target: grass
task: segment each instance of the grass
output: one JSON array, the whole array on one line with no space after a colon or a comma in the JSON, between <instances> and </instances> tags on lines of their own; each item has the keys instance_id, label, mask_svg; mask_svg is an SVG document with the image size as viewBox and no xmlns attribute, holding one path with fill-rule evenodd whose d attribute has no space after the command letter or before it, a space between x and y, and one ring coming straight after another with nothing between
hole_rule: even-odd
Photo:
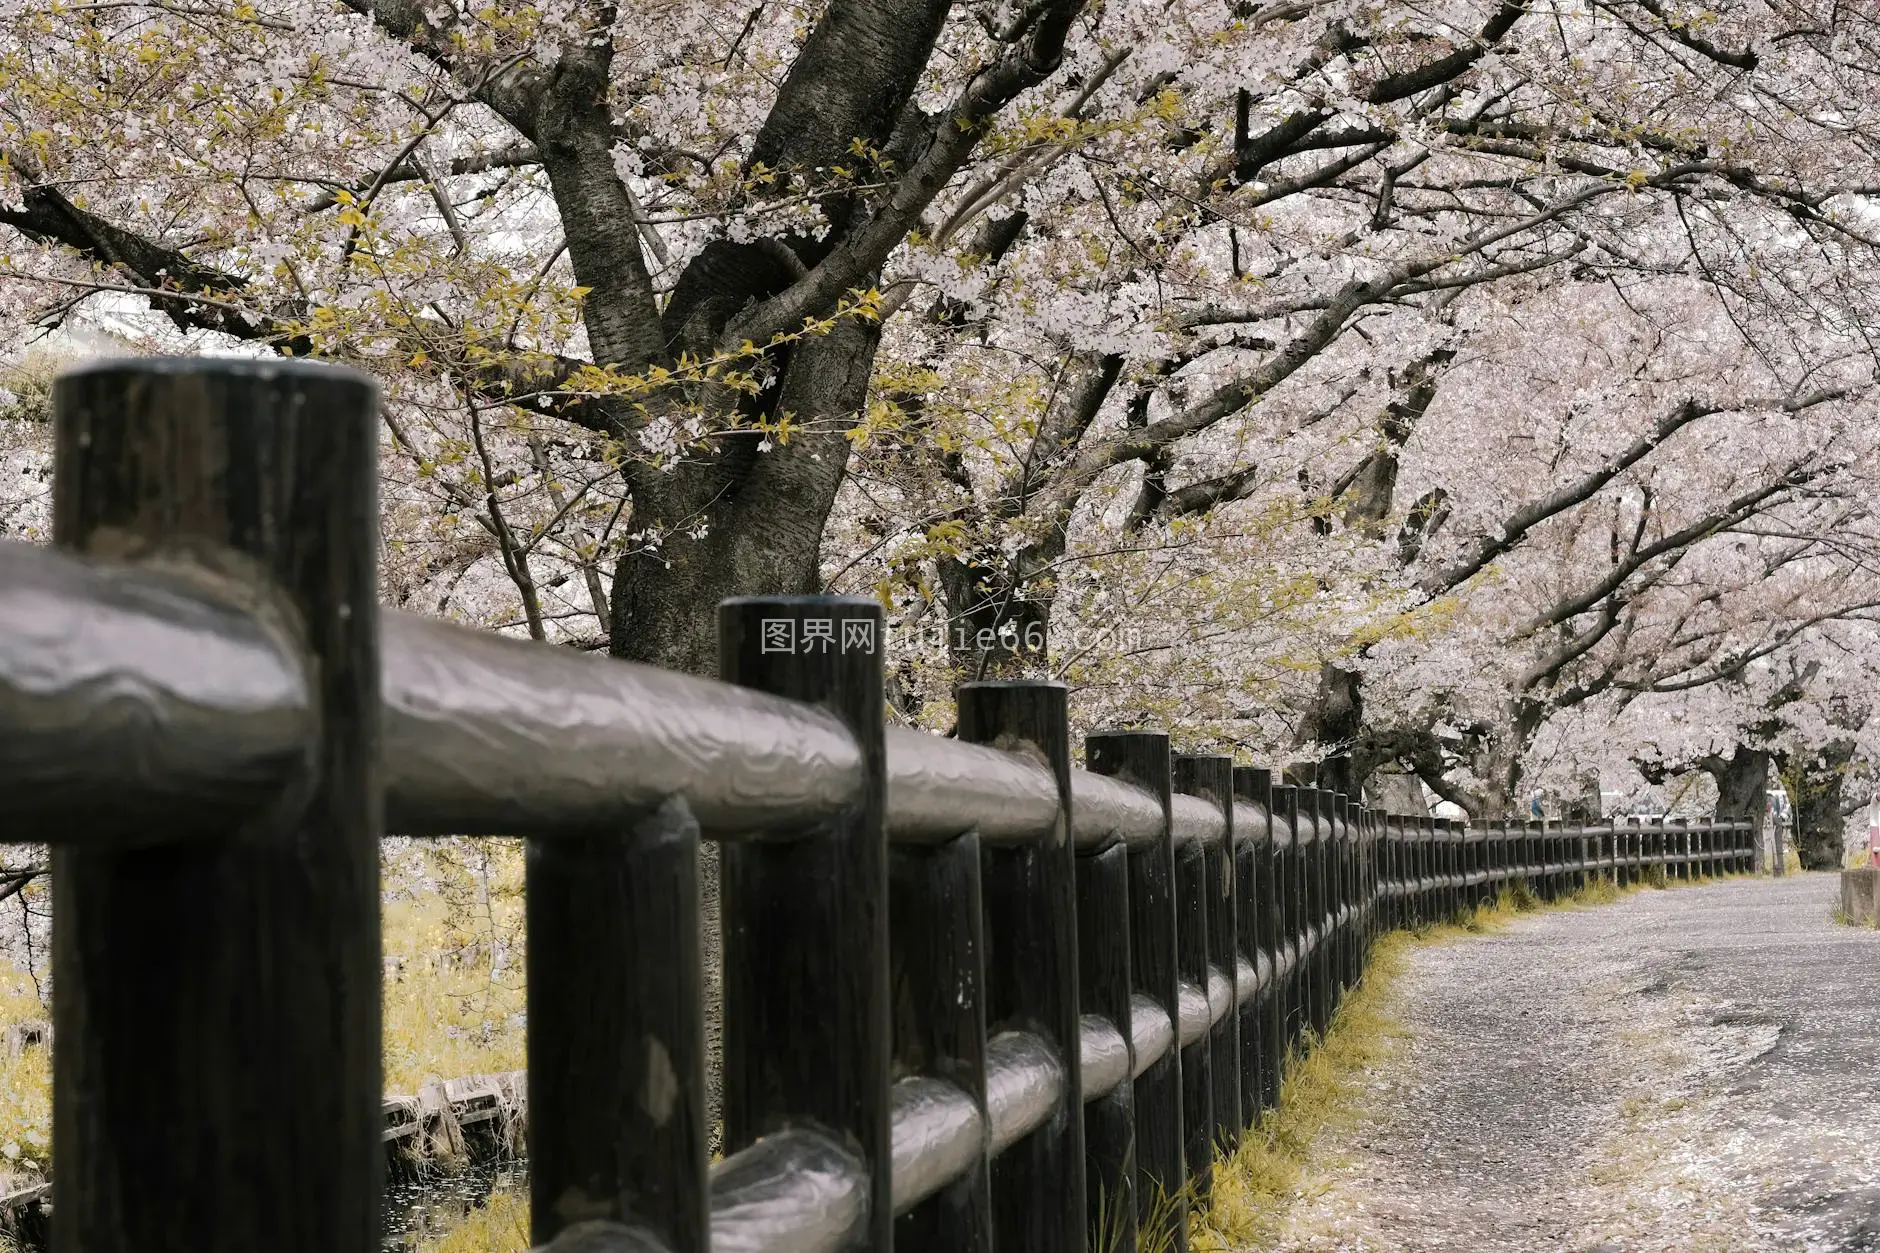
<instances>
[{"instance_id":1,"label":"grass","mask_svg":"<svg viewBox=\"0 0 1880 1253\"><path fill-rule=\"evenodd\" d=\"M385 901L382 917L386 971L383 1007L384 1081L387 1092L415 1093L428 1081L520 1069L526 1064L526 995L523 960L523 856L520 841L487 839L421 843L388 857L382 869Z\"/></svg>"},{"instance_id":2,"label":"grass","mask_svg":"<svg viewBox=\"0 0 1880 1253\"><path fill-rule=\"evenodd\" d=\"M1414 947L1438 941L1438 928L1423 933L1395 932L1383 938L1374 948L1358 986L1343 999L1319 1045L1288 1057L1278 1106L1266 1112L1235 1152L1215 1164L1209 1205L1193 1225L1190 1244L1195 1253L1215 1253L1270 1244L1299 1193L1315 1145L1325 1132L1353 1125L1363 1110L1359 1098L1364 1076L1389 1056L1404 1030L1390 1010L1393 989ZM1477 925L1473 915L1464 926Z\"/></svg>"},{"instance_id":3,"label":"grass","mask_svg":"<svg viewBox=\"0 0 1880 1253\"><path fill-rule=\"evenodd\" d=\"M36 1045L25 1047L15 1055L0 1047L0 1191L11 1191L16 1185L41 1181L50 1167L51 1103L51 1060L49 1050ZM8 1024L46 1019L49 1015L31 980L20 971L0 971L0 1023Z\"/></svg>"}]
</instances>

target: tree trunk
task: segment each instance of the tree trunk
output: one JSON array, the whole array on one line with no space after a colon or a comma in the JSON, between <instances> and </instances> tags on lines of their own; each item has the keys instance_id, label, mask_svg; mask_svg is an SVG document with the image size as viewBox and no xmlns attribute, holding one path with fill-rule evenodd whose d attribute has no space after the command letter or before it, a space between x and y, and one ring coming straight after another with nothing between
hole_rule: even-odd
<instances>
[{"instance_id":1,"label":"tree trunk","mask_svg":"<svg viewBox=\"0 0 1880 1253\"><path fill-rule=\"evenodd\" d=\"M1050 599L1034 596L997 560L966 558L942 559L937 567L948 614L948 653L957 681L1037 676L1048 661L1048 630L1052 606Z\"/></svg>"},{"instance_id":2,"label":"tree trunk","mask_svg":"<svg viewBox=\"0 0 1880 1253\"><path fill-rule=\"evenodd\" d=\"M1335 755L1325 763L1330 781L1326 785L1351 796L1361 795L1377 763L1361 741L1363 711L1360 675L1326 661L1321 666L1316 699L1299 726L1295 744L1314 743Z\"/></svg>"},{"instance_id":3,"label":"tree trunk","mask_svg":"<svg viewBox=\"0 0 1880 1253\"><path fill-rule=\"evenodd\" d=\"M1752 824L1755 870L1764 871L1769 856L1764 847L1764 821L1768 806L1768 773L1771 755L1765 750L1737 745L1728 759L1712 755L1699 764L1715 781L1718 793L1716 818L1725 822L1748 821Z\"/></svg>"},{"instance_id":4,"label":"tree trunk","mask_svg":"<svg viewBox=\"0 0 1880 1253\"><path fill-rule=\"evenodd\" d=\"M823 528L846 469L849 447L845 431L864 401L879 331L873 325L846 320L824 337L801 344L791 353L778 402L817 431L761 451L756 433L730 434L712 463L683 467L669 478L642 466L631 474L637 528L669 531L657 549L629 553L618 562L615 574L610 647L614 656L702 675L716 674L716 604L730 596L814 594L821 590L819 555ZM707 1093L713 1147L719 1144L722 960L717 846L707 840L700 857L702 940L707 1016Z\"/></svg>"},{"instance_id":5,"label":"tree trunk","mask_svg":"<svg viewBox=\"0 0 1880 1253\"><path fill-rule=\"evenodd\" d=\"M1603 819L1603 798L1598 774L1590 772L1579 776L1576 789L1572 794L1561 798L1561 816L1564 821L1580 823L1597 823Z\"/></svg>"},{"instance_id":6,"label":"tree trunk","mask_svg":"<svg viewBox=\"0 0 1880 1253\"><path fill-rule=\"evenodd\" d=\"M1820 752L1808 758L1784 757L1782 776L1792 795L1797 817L1796 851L1804 870L1833 870L1842 867L1845 854L1845 818L1842 800L1847 766L1857 746L1851 740L1833 742Z\"/></svg>"},{"instance_id":7,"label":"tree trunk","mask_svg":"<svg viewBox=\"0 0 1880 1253\"><path fill-rule=\"evenodd\" d=\"M1422 782L1415 774L1397 769L1377 769L1364 781L1366 804L1391 815L1421 817L1430 816Z\"/></svg>"}]
</instances>

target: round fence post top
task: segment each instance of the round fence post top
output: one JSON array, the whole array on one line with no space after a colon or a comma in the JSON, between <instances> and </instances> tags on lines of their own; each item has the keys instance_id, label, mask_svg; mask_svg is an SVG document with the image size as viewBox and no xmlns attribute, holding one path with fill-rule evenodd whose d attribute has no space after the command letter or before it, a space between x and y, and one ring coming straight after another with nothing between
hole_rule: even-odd
<instances>
[{"instance_id":1,"label":"round fence post top","mask_svg":"<svg viewBox=\"0 0 1880 1253\"><path fill-rule=\"evenodd\" d=\"M345 379L378 393L381 387L376 377L357 368L330 361L275 356L263 357L161 355L153 356L107 356L79 362L59 370L54 381L104 375L187 376L260 379L305 379L327 382Z\"/></svg>"}]
</instances>

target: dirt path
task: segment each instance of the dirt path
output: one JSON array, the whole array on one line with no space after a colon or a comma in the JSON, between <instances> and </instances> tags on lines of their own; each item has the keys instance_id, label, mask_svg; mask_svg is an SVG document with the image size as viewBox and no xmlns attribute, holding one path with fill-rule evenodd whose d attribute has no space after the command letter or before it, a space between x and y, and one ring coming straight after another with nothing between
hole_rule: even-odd
<instances>
[{"instance_id":1,"label":"dirt path","mask_svg":"<svg viewBox=\"0 0 1880 1253\"><path fill-rule=\"evenodd\" d=\"M1713 1250L1830 1253L1880 1249L1880 934L1832 925L1835 877L1810 875L1638 894L1611 905L1529 916L1502 933L1415 951L1391 1007L1409 1035L1371 1079L1363 1122L1326 1140L1280 1248L1301 1251L1559 1250L1592 1253Z\"/></svg>"}]
</instances>

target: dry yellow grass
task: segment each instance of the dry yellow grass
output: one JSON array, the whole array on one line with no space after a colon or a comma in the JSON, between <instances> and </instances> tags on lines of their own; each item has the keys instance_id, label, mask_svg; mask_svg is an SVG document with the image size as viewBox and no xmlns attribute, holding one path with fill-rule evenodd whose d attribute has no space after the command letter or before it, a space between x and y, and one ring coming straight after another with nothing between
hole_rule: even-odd
<instances>
[{"instance_id":1,"label":"dry yellow grass","mask_svg":"<svg viewBox=\"0 0 1880 1253\"><path fill-rule=\"evenodd\" d=\"M417 844L382 865L386 897L383 920L387 975L384 986L385 1085L388 1091L413 1093L428 1079L519 1069L525 1064L525 1037L522 926L523 859L519 840L478 840ZM12 1182L40 1178L50 1166L51 1064L45 1048L28 1047L15 1056L0 1047L0 1192ZM40 1020L50 1016L32 981L20 970L0 968L0 1025Z\"/></svg>"},{"instance_id":2,"label":"dry yellow grass","mask_svg":"<svg viewBox=\"0 0 1880 1253\"><path fill-rule=\"evenodd\" d=\"M438 841L418 846L385 866L384 951L387 958L383 1008L385 1086L390 1092L414 1093L427 1081L523 1068L526 1058L523 922L523 857L520 840Z\"/></svg>"},{"instance_id":3,"label":"dry yellow grass","mask_svg":"<svg viewBox=\"0 0 1880 1253\"><path fill-rule=\"evenodd\" d=\"M1364 1074L1386 1059L1403 1029L1387 1010L1393 983L1401 973L1409 949L1438 935L1434 930L1421 937L1398 931L1385 937L1375 947L1359 985L1343 1000L1319 1046L1288 1058L1278 1107L1266 1112L1235 1153L1216 1162L1209 1205L1194 1224L1189 1245L1197 1253L1227 1253L1268 1243L1297 1196L1313 1147L1326 1130L1350 1125L1362 1111L1357 1092Z\"/></svg>"},{"instance_id":4,"label":"dry yellow grass","mask_svg":"<svg viewBox=\"0 0 1880 1253\"><path fill-rule=\"evenodd\" d=\"M0 1191L7 1191L16 1178L26 1182L42 1178L50 1165L51 1103L51 1061L48 1049L32 1045L13 1055L0 1048ZM30 1022L48 1017L33 983L22 971L0 970L0 1023Z\"/></svg>"}]
</instances>

